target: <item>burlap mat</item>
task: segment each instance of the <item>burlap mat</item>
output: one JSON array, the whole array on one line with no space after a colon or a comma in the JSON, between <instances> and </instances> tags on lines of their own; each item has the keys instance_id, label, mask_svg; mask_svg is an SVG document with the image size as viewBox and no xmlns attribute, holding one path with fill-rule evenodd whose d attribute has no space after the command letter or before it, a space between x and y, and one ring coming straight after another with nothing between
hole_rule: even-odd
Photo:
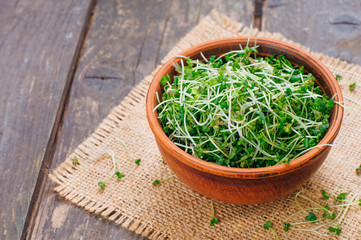
<instances>
[{"instance_id":1,"label":"burlap mat","mask_svg":"<svg viewBox=\"0 0 361 240\"><path fill-rule=\"evenodd\" d=\"M248 206L238 206L215 201L214 206L220 222L212 227L208 225L211 218L211 200L190 189L176 177L157 186L152 185L153 180L165 178L172 173L161 157L146 119L145 108L145 98L147 89L153 75L147 77L129 93L119 106L115 107L94 133L79 146L51 176L56 183L55 191L71 202L150 239L269 239L274 238L271 232L263 230L263 224L268 220L272 221L281 239L319 239L319 236L307 232L283 231L283 219L298 210L293 198L295 194L273 202ZM355 170L361 163L361 149L359 139L361 135L361 106L347 100L344 106L358 110L346 109L342 128L332 149L327 159L321 168L304 187L306 195L318 198L321 189L330 190L338 188L351 188L355 194L361 190L361 176L355 175ZM206 17L169 52L163 62L186 48L205 41L224 37L248 35L250 29L212 11L212 14ZM313 52L333 73L342 75L344 79L340 83L345 96L361 102L361 67L319 54ZM347 215L342 226L341 239L361 239L361 208L354 207ZM106 185L105 191L101 191L97 183L106 178L112 171L112 162L109 156L105 154L101 155L93 149L114 149L116 158L120 159L122 171L126 176L120 180L113 177ZM288 40L279 34L253 31L260 37L266 37L289 42L307 50L306 48ZM117 139L119 137L125 141L135 156L143 159L138 167ZM356 90L350 93L348 86L352 82L357 82ZM79 165L73 166L71 161L75 155L79 157Z\"/></svg>"}]
</instances>

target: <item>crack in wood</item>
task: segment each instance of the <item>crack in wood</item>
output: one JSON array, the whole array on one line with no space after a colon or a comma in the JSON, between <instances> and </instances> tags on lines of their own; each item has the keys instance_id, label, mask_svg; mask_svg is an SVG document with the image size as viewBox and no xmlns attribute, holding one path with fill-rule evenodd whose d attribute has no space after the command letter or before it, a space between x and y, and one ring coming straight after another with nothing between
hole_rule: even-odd
<instances>
[{"instance_id":1,"label":"crack in wood","mask_svg":"<svg viewBox=\"0 0 361 240\"><path fill-rule=\"evenodd\" d=\"M159 45L157 51L156 55L154 68L158 65L158 61L160 53L160 50L163 42L164 36L168 23L170 16L169 16L173 1L171 1L167 10L165 22L162 32L162 33Z\"/></svg>"},{"instance_id":2,"label":"crack in wood","mask_svg":"<svg viewBox=\"0 0 361 240\"><path fill-rule=\"evenodd\" d=\"M347 14L339 14L341 15L336 15L330 22L331 24L336 25L360 25L360 21L357 17Z\"/></svg>"},{"instance_id":3,"label":"crack in wood","mask_svg":"<svg viewBox=\"0 0 361 240\"><path fill-rule=\"evenodd\" d=\"M198 25L200 18L202 9L203 1L204 0L201 0L198 13L197 16L196 22Z\"/></svg>"},{"instance_id":4,"label":"crack in wood","mask_svg":"<svg viewBox=\"0 0 361 240\"><path fill-rule=\"evenodd\" d=\"M71 89L72 84L75 74L87 36L93 20L95 10L94 10L97 4L97 0L92 0L89 5L88 14L84 22L85 23L81 33L79 39L74 55L72 62L72 67L69 72L66 85L61 99L52 131L47 145L39 174L36 183L25 221L23 228L21 239L28 239L29 236L31 236L31 232L35 223L34 220L38 213L40 204L43 194L43 189L42 187L45 180L48 176L49 168L53 159L56 148L57 143L63 123L67 108L69 100Z\"/></svg>"},{"instance_id":5,"label":"crack in wood","mask_svg":"<svg viewBox=\"0 0 361 240\"><path fill-rule=\"evenodd\" d=\"M141 45L139 54L137 60L135 68L133 72L133 85L135 85L137 81L136 82L136 77L135 75L137 70L140 63L141 58L142 54L146 39L147 39L149 27L149 21L146 28L148 30L145 32L145 36L144 37Z\"/></svg>"},{"instance_id":6,"label":"crack in wood","mask_svg":"<svg viewBox=\"0 0 361 240\"><path fill-rule=\"evenodd\" d=\"M86 76L84 77L85 81L87 79L99 79L104 81L107 80L122 80L122 78L120 77L114 77L98 76Z\"/></svg>"},{"instance_id":7,"label":"crack in wood","mask_svg":"<svg viewBox=\"0 0 361 240\"><path fill-rule=\"evenodd\" d=\"M255 0L254 2L255 8L254 6L254 10L253 27L258 29L261 30L262 30L262 21L263 7L265 3L265 0Z\"/></svg>"}]
</instances>

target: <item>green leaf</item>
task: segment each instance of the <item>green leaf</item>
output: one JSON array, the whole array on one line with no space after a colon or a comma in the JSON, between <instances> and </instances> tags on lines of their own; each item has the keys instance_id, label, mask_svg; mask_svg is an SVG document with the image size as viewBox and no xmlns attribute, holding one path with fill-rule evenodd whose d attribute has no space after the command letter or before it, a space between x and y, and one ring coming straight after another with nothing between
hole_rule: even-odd
<instances>
[{"instance_id":1,"label":"green leaf","mask_svg":"<svg viewBox=\"0 0 361 240\"><path fill-rule=\"evenodd\" d=\"M103 182L98 182L98 186L102 189L104 190L105 188L105 183Z\"/></svg>"},{"instance_id":2,"label":"green leaf","mask_svg":"<svg viewBox=\"0 0 361 240\"><path fill-rule=\"evenodd\" d=\"M332 110L334 105L334 101L335 100L331 99L329 100L328 100L326 105L327 109L328 110Z\"/></svg>"},{"instance_id":3,"label":"green leaf","mask_svg":"<svg viewBox=\"0 0 361 240\"><path fill-rule=\"evenodd\" d=\"M122 177L125 177L125 175L120 173L118 170L116 173L115 171L115 175L119 178L118 179L124 178Z\"/></svg>"},{"instance_id":4,"label":"green leaf","mask_svg":"<svg viewBox=\"0 0 361 240\"><path fill-rule=\"evenodd\" d=\"M163 86L170 82L170 77L167 73L167 75L162 77L160 82L161 86Z\"/></svg>"},{"instance_id":5,"label":"green leaf","mask_svg":"<svg viewBox=\"0 0 361 240\"><path fill-rule=\"evenodd\" d=\"M290 226L291 226L291 224L284 222L284 230L287 231L288 231Z\"/></svg>"},{"instance_id":6,"label":"green leaf","mask_svg":"<svg viewBox=\"0 0 361 240\"><path fill-rule=\"evenodd\" d=\"M137 159L135 160L135 164L139 165L141 161L140 157L139 159Z\"/></svg>"},{"instance_id":7,"label":"green leaf","mask_svg":"<svg viewBox=\"0 0 361 240\"><path fill-rule=\"evenodd\" d=\"M310 212L309 211L309 215L304 218L308 221L309 221L313 222L317 220L317 217L314 213Z\"/></svg>"},{"instance_id":8,"label":"green leaf","mask_svg":"<svg viewBox=\"0 0 361 240\"><path fill-rule=\"evenodd\" d=\"M210 226L214 226L215 223L216 225L219 221L219 219L215 217L214 218L210 220Z\"/></svg>"},{"instance_id":9,"label":"green leaf","mask_svg":"<svg viewBox=\"0 0 361 240\"><path fill-rule=\"evenodd\" d=\"M343 77L341 75L337 74L335 76L337 81L340 81Z\"/></svg>"},{"instance_id":10,"label":"green leaf","mask_svg":"<svg viewBox=\"0 0 361 240\"><path fill-rule=\"evenodd\" d=\"M292 93L292 90L289 88L286 89L286 94L288 95L292 95L293 91Z\"/></svg>"},{"instance_id":11,"label":"green leaf","mask_svg":"<svg viewBox=\"0 0 361 240\"><path fill-rule=\"evenodd\" d=\"M322 188L321 193L324 199L329 199L328 193L324 190Z\"/></svg>"},{"instance_id":12,"label":"green leaf","mask_svg":"<svg viewBox=\"0 0 361 240\"><path fill-rule=\"evenodd\" d=\"M302 79L300 74L297 75L295 75L290 78L290 82L293 83L303 80Z\"/></svg>"},{"instance_id":13,"label":"green leaf","mask_svg":"<svg viewBox=\"0 0 361 240\"><path fill-rule=\"evenodd\" d=\"M156 180L151 184L156 185L160 184L160 181L156 179Z\"/></svg>"},{"instance_id":14,"label":"green leaf","mask_svg":"<svg viewBox=\"0 0 361 240\"><path fill-rule=\"evenodd\" d=\"M323 218L329 219L332 220L336 218L336 214L334 213L333 212L330 216L329 211L325 211L323 214Z\"/></svg>"},{"instance_id":15,"label":"green leaf","mask_svg":"<svg viewBox=\"0 0 361 240\"><path fill-rule=\"evenodd\" d=\"M357 169L356 167L356 172L357 174L361 174L361 164Z\"/></svg>"},{"instance_id":16,"label":"green leaf","mask_svg":"<svg viewBox=\"0 0 361 240\"><path fill-rule=\"evenodd\" d=\"M273 227L271 226L273 225L271 221L267 221L263 226L265 230L267 230Z\"/></svg>"},{"instance_id":17,"label":"green leaf","mask_svg":"<svg viewBox=\"0 0 361 240\"><path fill-rule=\"evenodd\" d=\"M341 232L342 228L338 228L331 227L330 226L328 230L332 233L336 233L338 236Z\"/></svg>"},{"instance_id":18,"label":"green leaf","mask_svg":"<svg viewBox=\"0 0 361 240\"><path fill-rule=\"evenodd\" d=\"M75 166L79 164L79 160L76 155L73 159L72 164L73 165Z\"/></svg>"},{"instance_id":19,"label":"green leaf","mask_svg":"<svg viewBox=\"0 0 361 240\"><path fill-rule=\"evenodd\" d=\"M337 202L338 201L344 201L345 200L347 195L349 194L347 193L341 193L336 197L333 199Z\"/></svg>"},{"instance_id":20,"label":"green leaf","mask_svg":"<svg viewBox=\"0 0 361 240\"><path fill-rule=\"evenodd\" d=\"M331 209L330 208L327 202L326 205L323 207L327 210ZM328 199L328 198L327 197L327 199Z\"/></svg>"},{"instance_id":21,"label":"green leaf","mask_svg":"<svg viewBox=\"0 0 361 240\"><path fill-rule=\"evenodd\" d=\"M353 83L349 85L349 88L352 92L354 90L356 86L356 82Z\"/></svg>"}]
</instances>

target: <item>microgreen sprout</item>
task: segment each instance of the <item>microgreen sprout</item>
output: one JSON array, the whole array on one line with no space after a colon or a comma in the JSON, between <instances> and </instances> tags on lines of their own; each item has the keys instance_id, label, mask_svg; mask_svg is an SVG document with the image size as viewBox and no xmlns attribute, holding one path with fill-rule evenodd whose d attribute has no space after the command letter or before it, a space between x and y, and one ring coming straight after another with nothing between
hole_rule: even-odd
<instances>
[{"instance_id":1,"label":"microgreen sprout","mask_svg":"<svg viewBox=\"0 0 361 240\"><path fill-rule=\"evenodd\" d=\"M341 232L342 228L338 228L330 227L329 228L328 230L332 233L336 233L334 234L339 235Z\"/></svg>"},{"instance_id":2,"label":"microgreen sprout","mask_svg":"<svg viewBox=\"0 0 361 240\"><path fill-rule=\"evenodd\" d=\"M272 56L264 58L257 56L257 44L252 46L248 44L243 48L226 53L220 56L211 56L207 58L201 53L203 59L192 59L182 56L179 63L174 64L178 75L171 77L169 75L163 76L160 83L164 87L164 92L161 98L157 94L158 104L153 110L158 112L159 119L164 131L174 143L188 153L207 161L224 166L244 168L265 167L289 162L313 148L322 146L317 145L325 134L329 126L329 112L333 107L335 103L333 99L325 95L315 83L314 75L305 72L304 67L294 66L283 56Z\"/></svg>"},{"instance_id":3,"label":"microgreen sprout","mask_svg":"<svg viewBox=\"0 0 361 240\"><path fill-rule=\"evenodd\" d=\"M356 87L356 82L353 82L353 83L349 85L350 92L351 91L353 91Z\"/></svg>"},{"instance_id":4,"label":"microgreen sprout","mask_svg":"<svg viewBox=\"0 0 361 240\"><path fill-rule=\"evenodd\" d=\"M361 174L361 164L360 166L356 168L356 174Z\"/></svg>"},{"instance_id":5,"label":"microgreen sprout","mask_svg":"<svg viewBox=\"0 0 361 240\"><path fill-rule=\"evenodd\" d=\"M159 180L157 179L152 182L153 185L158 185L176 176L174 173L173 175L171 175L162 180Z\"/></svg>"},{"instance_id":6,"label":"microgreen sprout","mask_svg":"<svg viewBox=\"0 0 361 240\"><path fill-rule=\"evenodd\" d=\"M267 221L263 226L265 230L269 230L267 229L271 230L274 234L277 240L278 239L279 239L277 232L272 228L273 225L271 221Z\"/></svg>"},{"instance_id":7,"label":"microgreen sprout","mask_svg":"<svg viewBox=\"0 0 361 240\"><path fill-rule=\"evenodd\" d=\"M341 233L341 225L348 211L351 206L360 205L361 207L361 198L358 203L355 201L356 195L349 200L346 199L349 194L350 189L337 189L337 190L326 192L325 190L321 190L323 201L330 201L323 205L302 194L302 190L295 195L295 201L300 210L286 218L284 221L284 230L287 231L291 230L311 232L323 236L337 235ZM302 207L298 199L300 198L305 200L313 207L306 208ZM301 220L300 222L292 222L291 220L297 218ZM300 218L303 214L305 221ZM334 193L335 197L331 198L331 197Z\"/></svg>"},{"instance_id":8,"label":"microgreen sprout","mask_svg":"<svg viewBox=\"0 0 361 240\"><path fill-rule=\"evenodd\" d=\"M344 192L342 193L341 193L337 196L334 198L335 202L340 201L344 201L345 200L347 195L349 194L345 192Z\"/></svg>"},{"instance_id":9,"label":"microgreen sprout","mask_svg":"<svg viewBox=\"0 0 361 240\"><path fill-rule=\"evenodd\" d=\"M119 178L118 179L124 178L122 177L125 177L125 175L120 173L118 170L116 173L115 171L115 175Z\"/></svg>"},{"instance_id":10,"label":"microgreen sprout","mask_svg":"<svg viewBox=\"0 0 361 240\"><path fill-rule=\"evenodd\" d=\"M120 179L124 177L125 175L120 173L120 164L119 160L115 158L115 154L113 150L109 149L104 149L102 150L98 150L99 154L104 154L104 153L108 154L111 158L113 163L113 170L111 174L105 180L98 182L98 186L103 190L104 190L107 182L115 175L116 175L118 179ZM93 151L95 151L94 149Z\"/></svg>"},{"instance_id":11,"label":"microgreen sprout","mask_svg":"<svg viewBox=\"0 0 361 240\"><path fill-rule=\"evenodd\" d=\"M310 212L308 213L310 214L305 217L306 220L314 223L317 219L317 217L314 213Z\"/></svg>"},{"instance_id":12,"label":"microgreen sprout","mask_svg":"<svg viewBox=\"0 0 361 240\"><path fill-rule=\"evenodd\" d=\"M342 75L336 74L335 76L337 81L343 80L341 79L343 78Z\"/></svg>"},{"instance_id":13,"label":"microgreen sprout","mask_svg":"<svg viewBox=\"0 0 361 240\"><path fill-rule=\"evenodd\" d=\"M105 183L101 181L99 183L98 181L98 185L103 191L105 188Z\"/></svg>"},{"instance_id":14,"label":"microgreen sprout","mask_svg":"<svg viewBox=\"0 0 361 240\"><path fill-rule=\"evenodd\" d=\"M118 137L117 140L121 142L124 146L129 156L134 159L135 164L138 165L140 164L141 160L140 158L136 158L129 149L127 145L122 139Z\"/></svg>"},{"instance_id":15,"label":"microgreen sprout","mask_svg":"<svg viewBox=\"0 0 361 240\"><path fill-rule=\"evenodd\" d=\"M324 190L322 188L321 193L323 197L323 199L329 199L328 193Z\"/></svg>"},{"instance_id":16,"label":"microgreen sprout","mask_svg":"<svg viewBox=\"0 0 361 240\"><path fill-rule=\"evenodd\" d=\"M219 221L219 219L215 216L215 212L213 202L211 202L211 206L212 218L210 221L210 226L214 226L215 223L216 225Z\"/></svg>"},{"instance_id":17,"label":"microgreen sprout","mask_svg":"<svg viewBox=\"0 0 361 240\"><path fill-rule=\"evenodd\" d=\"M291 224L284 222L284 230L287 231L288 231L291 225Z\"/></svg>"},{"instance_id":18,"label":"microgreen sprout","mask_svg":"<svg viewBox=\"0 0 361 240\"><path fill-rule=\"evenodd\" d=\"M79 160L77 156L76 155L73 159L72 164L74 166L78 165L79 164Z\"/></svg>"}]
</instances>

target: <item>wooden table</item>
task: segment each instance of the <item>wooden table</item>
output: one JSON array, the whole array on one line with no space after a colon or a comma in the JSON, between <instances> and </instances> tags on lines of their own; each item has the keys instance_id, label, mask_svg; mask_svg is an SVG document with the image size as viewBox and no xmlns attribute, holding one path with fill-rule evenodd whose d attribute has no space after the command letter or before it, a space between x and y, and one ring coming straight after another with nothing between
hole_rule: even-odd
<instances>
[{"instance_id":1,"label":"wooden table","mask_svg":"<svg viewBox=\"0 0 361 240\"><path fill-rule=\"evenodd\" d=\"M96 127L112 108L117 105L136 84L149 74L171 48L206 15L214 8L234 19L248 25L253 21L255 26L263 30L278 32L317 51L355 63L361 64L361 3L356 0L319 0L311 1L263 0L247 1L232 0L226 1L184 0L180 1L152 0L112 0L70 0L54 1L44 0L22 1L1 0L0 5L0 113L0 184L2 188L0 196L0 239L139 239L142 238L112 223L58 198L48 177L48 173L59 165Z\"/></svg>"}]
</instances>

